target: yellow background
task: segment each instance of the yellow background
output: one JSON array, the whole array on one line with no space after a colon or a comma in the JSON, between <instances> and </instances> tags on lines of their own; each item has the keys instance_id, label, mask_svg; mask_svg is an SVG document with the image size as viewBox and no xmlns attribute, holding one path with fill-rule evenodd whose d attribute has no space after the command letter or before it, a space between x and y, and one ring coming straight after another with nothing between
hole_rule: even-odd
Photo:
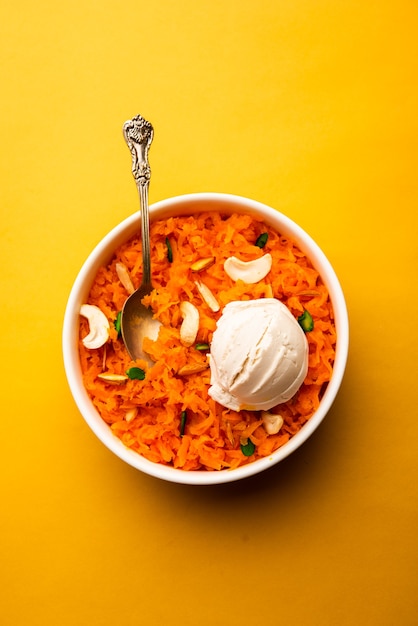
<instances>
[{"instance_id":1,"label":"yellow background","mask_svg":"<svg viewBox=\"0 0 418 626\"><path fill-rule=\"evenodd\" d=\"M240 626L244 624L413 626L418 623L417 580L418 515L417 300L418 5L415 1L285 0L198 0L168 1L19 0L2 4L0 11L1 243L0 274L1 288L0 621L3 626L100 625ZM335 406L314 436L294 455L268 472L238 484L196 488L161 482L123 464L95 438L76 409L65 379L61 351L62 320L70 288L84 260L104 234L139 207L121 129L124 121L139 112L155 124L150 201L194 191L219 191L248 196L280 209L314 237L332 262L345 291L351 321L351 343L347 372Z\"/></svg>"}]
</instances>

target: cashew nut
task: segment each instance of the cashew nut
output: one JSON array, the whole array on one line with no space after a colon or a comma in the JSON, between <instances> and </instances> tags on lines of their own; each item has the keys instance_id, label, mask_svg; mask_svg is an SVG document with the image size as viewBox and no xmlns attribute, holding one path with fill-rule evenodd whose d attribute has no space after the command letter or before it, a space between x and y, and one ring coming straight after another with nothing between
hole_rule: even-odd
<instances>
[{"instance_id":1,"label":"cashew nut","mask_svg":"<svg viewBox=\"0 0 418 626\"><path fill-rule=\"evenodd\" d=\"M273 414L267 411L261 411L261 415L263 422L264 427L268 435L276 434L279 432L284 422L282 416L278 414Z\"/></svg>"},{"instance_id":2,"label":"cashew nut","mask_svg":"<svg viewBox=\"0 0 418 626\"><path fill-rule=\"evenodd\" d=\"M183 301L180 306L180 312L183 318L183 320L180 329L180 339L183 345L187 347L192 345L195 341L199 327L199 312L196 306L194 306L190 301Z\"/></svg>"},{"instance_id":3,"label":"cashew nut","mask_svg":"<svg viewBox=\"0 0 418 626\"><path fill-rule=\"evenodd\" d=\"M240 280L248 284L253 284L258 282L264 278L268 274L271 269L272 263L272 256L268 253L258 258L251 261L243 261L233 256L226 259L224 266L225 271L231 279L235 281Z\"/></svg>"},{"instance_id":4,"label":"cashew nut","mask_svg":"<svg viewBox=\"0 0 418 626\"><path fill-rule=\"evenodd\" d=\"M95 305L83 304L80 308L80 314L88 320L89 324L89 334L83 338L82 341L85 347L89 349L95 349L100 347L105 344L109 337L109 331L110 327L107 319L103 312Z\"/></svg>"}]
</instances>

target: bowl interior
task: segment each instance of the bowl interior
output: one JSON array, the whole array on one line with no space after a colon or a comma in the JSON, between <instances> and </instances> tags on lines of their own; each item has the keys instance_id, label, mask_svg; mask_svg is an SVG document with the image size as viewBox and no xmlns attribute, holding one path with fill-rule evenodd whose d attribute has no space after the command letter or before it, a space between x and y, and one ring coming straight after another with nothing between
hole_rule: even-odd
<instances>
[{"instance_id":1,"label":"bowl interior","mask_svg":"<svg viewBox=\"0 0 418 626\"><path fill-rule=\"evenodd\" d=\"M284 459L306 441L319 425L331 407L342 381L347 360L349 335L347 310L341 286L330 263L320 248L304 230L283 214L272 208L252 200L233 195L210 193L201 193L175 197L150 205L150 216L152 220L213 210L228 214L235 212L256 215L278 231L294 240L318 270L329 292L334 311L337 334L336 356L332 376L317 411L293 438L270 456L233 470L211 471L186 471L153 463L128 448L114 435L95 409L84 387L78 353L79 313L81 304L85 302L99 268L110 261L116 249L140 230L140 213L134 213L118 225L96 246L83 265L72 288L65 312L63 330L63 351L64 365L70 389L79 410L90 428L105 446L120 458L132 466L152 476L169 481L186 484L207 485L235 481L260 472Z\"/></svg>"}]
</instances>

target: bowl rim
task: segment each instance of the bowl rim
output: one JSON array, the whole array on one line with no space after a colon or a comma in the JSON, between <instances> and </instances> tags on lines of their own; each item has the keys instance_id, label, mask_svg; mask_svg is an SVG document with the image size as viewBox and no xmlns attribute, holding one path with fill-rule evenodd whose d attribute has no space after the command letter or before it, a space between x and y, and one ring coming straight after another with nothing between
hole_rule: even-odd
<instances>
[{"instance_id":1,"label":"bowl rim","mask_svg":"<svg viewBox=\"0 0 418 626\"><path fill-rule=\"evenodd\" d=\"M305 442L318 427L330 409L342 383L348 357L349 335L349 324L347 308L343 291L332 265L320 247L304 229L282 212L258 201L234 194L214 192L200 192L180 195L158 201L150 205L150 220L154 220L175 215L197 213L209 208L199 209L199 205L218 205L211 210L218 210L221 205L227 211L262 215L262 219L281 232L289 235L309 257L320 273L329 291L333 306L337 333L336 353L332 376L318 408L306 424L285 444L271 455L232 470L208 471L186 471L152 462L126 447L112 432L93 405L84 386L80 385L81 369L78 353L78 327L79 309L92 284L88 279L97 272L101 265L109 261L117 247L129 239L140 227L140 210L133 213L110 230L92 250L82 265L70 291L64 315L62 334L62 346L64 367L69 387L76 405L82 416L95 435L108 449L125 462L148 475L171 482L195 485L211 485L236 481L258 474L285 459Z\"/></svg>"}]
</instances>

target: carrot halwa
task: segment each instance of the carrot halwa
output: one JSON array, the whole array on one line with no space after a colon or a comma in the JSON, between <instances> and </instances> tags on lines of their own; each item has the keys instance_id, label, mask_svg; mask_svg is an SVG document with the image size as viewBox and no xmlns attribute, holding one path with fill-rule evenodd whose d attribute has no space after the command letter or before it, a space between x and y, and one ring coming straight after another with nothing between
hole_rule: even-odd
<instances>
[{"instance_id":1,"label":"carrot halwa","mask_svg":"<svg viewBox=\"0 0 418 626\"><path fill-rule=\"evenodd\" d=\"M117 320L128 294L116 271L116 263L126 266L134 286L139 287L142 275L141 241L138 235L119 247L110 263L99 270L89 293L88 303L99 307L111 325L109 341L99 349L89 350L81 342L89 330L87 320L81 317L79 350L84 383L96 409L115 434L125 445L151 461L186 470L215 470L232 469L269 455L288 441L314 413L331 377L335 353L336 335L333 312L328 292L319 274L306 256L294 243L255 217L239 214L223 215L213 211L189 216L169 218L152 223L150 231L153 291L145 300L161 323L157 341L144 340L144 347L155 363L150 369L144 360L131 361L118 331ZM210 374L208 355L213 333L224 306L231 301L275 297L285 304L297 319L308 311L313 321L313 329L306 333L309 346L308 373L300 389L291 400L270 410L283 418L283 425L277 434L267 434L260 412L245 410L237 412L222 406L209 397ZM272 256L272 268L265 278L254 284L231 280L224 270L224 261L232 255L249 262L267 253ZM181 301L190 301L199 310L199 329L193 346L184 346L180 339ZM127 378L117 384L97 378L104 373L123 375L134 366L145 372L144 380ZM219 303L219 310L214 313L200 293L197 282L208 287ZM197 260L213 258L198 272L192 270ZM252 454L248 455L248 445L242 448L243 443L250 442Z\"/></svg>"}]
</instances>

